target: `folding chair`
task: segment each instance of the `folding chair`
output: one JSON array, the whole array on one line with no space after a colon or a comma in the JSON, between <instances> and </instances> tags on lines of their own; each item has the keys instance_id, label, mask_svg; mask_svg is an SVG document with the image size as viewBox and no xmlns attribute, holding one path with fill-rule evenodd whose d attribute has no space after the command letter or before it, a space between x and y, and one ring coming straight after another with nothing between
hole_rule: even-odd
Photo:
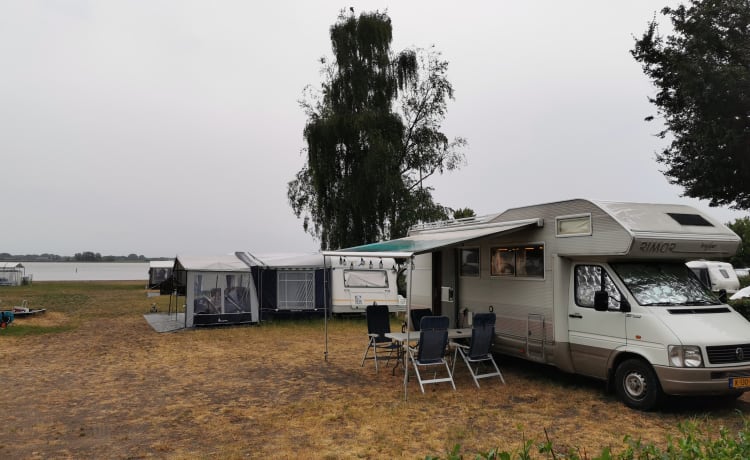
<instances>
[{"instance_id":1,"label":"folding chair","mask_svg":"<svg viewBox=\"0 0 750 460\"><path fill-rule=\"evenodd\" d=\"M422 318L426 316L433 316L431 309L427 308L419 308L417 309L411 309L410 312L411 326L413 331L420 331L420 323Z\"/></svg>"},{"instance_id":2,"label":"folding chair","mask_svg":"<svg viewBox=\"0 0 750 460\"><path fill-rule=\"evenodd\" d=\"M388 351L388 357L386 361L387 363L394 352L398 352L400 345L385 336L386 333L390 333L390 315L388 306L375 304L366 306L366 318L368 330L368 344L362 360L361 366L364 366L365 359L373 359L375 363L376 373L378 369L378 351ZM368 358L368 354L371 349L373 352L373 356Z\"/></svg>"},{"instance_id":3,"label":"folding chair","mask_svg":"<svg viewBox=\"0 0 750 460\"><path fill-rule=\"evenodd\" d=\"M491 345L495 330L496 316L494 313L477 313L473 317L472 335L470 345L465 345L460 343L452 342L455 349L453 361L453 369L455 372L455 364L457 360L457 355L460 354L467 366L477 387L480 387L478 379L499 376L503 384L505 384L504 379L497 365L491 352ZM491 363L493 370L491 369L484 373L479 372L480 367L487 363ZM477 368L472 368L473 364Z\"/></svg>"},{"instance_id":4,"label":"folding chair","mask_svg":"<svg viewBox=\"0 0 750 460\"><path fill-rule=\"evenodd\" d=\"M422 393L424 393L424 385L428 384L444 382L450 382L454 391L456 388L453 379L452 373L445 356L448 339L448 329L449 321L448 317L442 316L426 316L421 319L419 342L416 347L409 347L408 350L409 357L414 367ZM433 374L432 379L423 379L419 368L435 367L436 366L444 366L448 377L437 377L437 369Z\"/></svg>"}]
</instances>

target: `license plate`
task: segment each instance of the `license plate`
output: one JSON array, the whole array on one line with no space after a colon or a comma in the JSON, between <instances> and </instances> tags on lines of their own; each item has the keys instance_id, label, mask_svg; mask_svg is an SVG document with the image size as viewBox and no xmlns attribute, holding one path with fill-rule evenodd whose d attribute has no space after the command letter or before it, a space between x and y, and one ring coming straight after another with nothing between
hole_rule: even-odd
<instances>
[{"instance_id":1,"label":"license plate","mask_svg":"<svg viewBox=\"0 0 750 460\"><path fill-rule=\"evenodd\" d=\"M729 388L750 388L750 377L737 377L733 378L729 378Z\"/></svg>"}]
</instances>

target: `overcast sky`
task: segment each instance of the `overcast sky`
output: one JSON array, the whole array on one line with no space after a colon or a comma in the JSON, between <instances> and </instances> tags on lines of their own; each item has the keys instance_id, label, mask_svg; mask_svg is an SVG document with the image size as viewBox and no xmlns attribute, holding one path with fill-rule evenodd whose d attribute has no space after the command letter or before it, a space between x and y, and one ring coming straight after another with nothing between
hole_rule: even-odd
<instances>
[{"instance_id":1,"label":"overcast sky","mask_svg":"<svg viewBox=\"0 0 750 460\"><path fill-rule=\"evenodd\" d=\"M481 216L514 207L574 198L691 204L725 223L746 215L680 197L682 190L667 183L654 156L667 142L654 137L660 126L642 120L656 111L646 100L655 90L630 55L634 35L641 35L654 13L669 1L635 0L624 2L572 1L402 1L389 3L362 1L187 1L3 0L0 4L0 137L2 195L0 252L72 254L85 251L116 255L173 256L177 254L222 254L244 249L255 253L316 251L319 244L303 231L286 200L286 186L304 163L302 131L306 120L298 102L306 85L320 86L320 57L331 55L329 30L342 8L354 7L356 12L386 9L393 22L393 50L434 45L450 63L448 77L456 91L443 127L448 136L468 139L467 166L432 181L437 202L453 208L470 207Z\"/></svg>"}]
</instances>

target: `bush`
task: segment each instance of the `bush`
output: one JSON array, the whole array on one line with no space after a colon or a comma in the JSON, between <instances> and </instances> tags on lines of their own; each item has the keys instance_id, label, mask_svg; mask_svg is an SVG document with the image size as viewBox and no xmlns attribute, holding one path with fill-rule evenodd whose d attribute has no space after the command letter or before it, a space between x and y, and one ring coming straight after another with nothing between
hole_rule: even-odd
<instances>
[{"instance_id":1,"label":"bush","mask_svg":"<svg viewBox=\"0 0 750 460\"><path fill-rule=\"evenodd\" d=\"M674 460L681 459L712 460L730 460L750 458L750 427L747 420L743 418L744 425L735 436L722 426L719 430L719 436L713 439L699 424L693 421L678 424L680 435L675 438L669 437L664 448L659 447L651 443L643 443L640 439L636 440L629 436L624 437L628 446L622 452L616 453L609 447L604 447L599 455L589 457L582 449L572 448L566 452L556 452L550 440L537 445L541 457L536 457L531 453L535 441L523 439L520 449L510 452L495 449L477 454L473 457L477 460L509 460L513 459L526 460L537 458L550 458L556 460L631 460L654 459ZM459 445L455 445L452 450L447 453L446 460L458 460L464 458ZM440 460L440 457L427 455L425 460Z\"/></svg>"}]
</instances>

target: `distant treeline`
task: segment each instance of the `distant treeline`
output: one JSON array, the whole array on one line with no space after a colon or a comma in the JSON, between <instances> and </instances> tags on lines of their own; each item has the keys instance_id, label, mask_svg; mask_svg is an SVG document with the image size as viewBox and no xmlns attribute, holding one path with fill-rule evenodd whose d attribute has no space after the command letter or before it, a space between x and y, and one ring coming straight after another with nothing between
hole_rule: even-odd
<instances>
[{"instance_id":1,"label":"distant treeline","mask_svg":"<svg viewBox=\"0 0 750 460\"><path fill-rule=\"evenodd\" d=\"M103 254L87 251L85 252L77 253L73 256L63 256L55 254L38 254L15 255L7 253L0 253L0 261L37 262L144 262L154 260L170 260L170 258L159 257L155 258L146 258L144 255L130 254L126 256L104 255Z\"/></svg>"}]
</instances>

